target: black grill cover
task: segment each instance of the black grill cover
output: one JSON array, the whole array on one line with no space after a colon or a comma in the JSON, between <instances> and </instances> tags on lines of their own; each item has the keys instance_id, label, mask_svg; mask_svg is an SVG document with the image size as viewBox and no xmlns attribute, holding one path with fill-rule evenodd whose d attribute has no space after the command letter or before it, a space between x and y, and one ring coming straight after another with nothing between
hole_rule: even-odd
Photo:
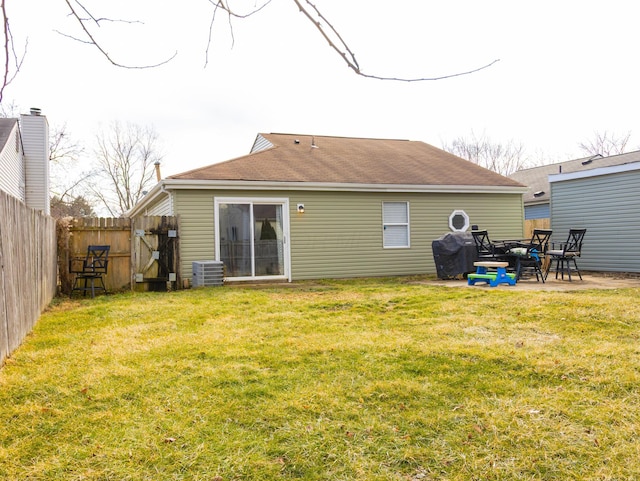
<instances>
[{"instance_id":1,"label":"black grill cover","mask_svg":"<svg viewBox=\"0 0 640 481\"><path fill-rule=\"evenodd\" d=\"M466 274L475 271L473 263L477 260L477 256L474 241L471 233L465 232L451 232L445 234L432 242L432 249L438 278L443 279L449 279L462 274Z\"/></svg>"}]
</instances>

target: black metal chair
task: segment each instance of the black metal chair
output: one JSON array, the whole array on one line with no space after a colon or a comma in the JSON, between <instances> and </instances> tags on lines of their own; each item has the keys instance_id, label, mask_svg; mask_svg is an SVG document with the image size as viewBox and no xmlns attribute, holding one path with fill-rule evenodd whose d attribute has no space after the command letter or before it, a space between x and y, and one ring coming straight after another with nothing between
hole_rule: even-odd
<instances>
[{"instance_id":1,"label":"black metal chair","mask_svg":"<svg viewBox=\"0 0 640 481\"><path fill-rule=\"evenodd\" d=\"M542 229L535 229L529 242L510 249L508 253L516 257L516 277L519 281L523 270L529 269L534 271L537 281L545 282L547 276L542 272L542 268L548 249L549 241L552 234L552 230Z\"/></svg>"},{"instance_id":2,"label":"black metal chair","mask_svg":"<svg viewBox=\"0 0 640 481\"><path fill-rule=\"evenodd\" d=\"M88 247L86 258L82 262L82 266L80 270L75 270L70 265L70 272L76 274L71 294L75 291L81 291L86 296L87 291L91 291L91 298L95 297L96 290L103 290L106 294L106 289L103 277L107 274L108 264L108 256L110 249L110 245L96 245Z\"/></svg>"},{"instance_id":3,"label":"black metal chair","mask_svg":"<svg viewBox=\"0 0 640 481\"><path fill-rule=\"evenodd\" d=\"M487 230L472 230L471 232L475 244L478 261L491 261L502 260L495 250L495 246L490 240Z\"/></svg>"},{"instance_id":4,"label":"black metal chair","mask_svg":"<svg viewBox=\"0 0 640 481\"><path fill-rule=\"evenodd\" d=\"M545 278L548 274L552 263L556 262L556 280L560 271L562 280L564 280L565 271L568 275L569 281L572 281L571 272L571 262L574 266L574 270L578 273L580 280L582 280L581 274L576 262L576 258L581 256L582 244L587 229L570 229L566 242L560 244L557 250L555 244L552 244L552 247L547 253L550 259L549 266L548 264Z\"/></svg>"}]
</instances>

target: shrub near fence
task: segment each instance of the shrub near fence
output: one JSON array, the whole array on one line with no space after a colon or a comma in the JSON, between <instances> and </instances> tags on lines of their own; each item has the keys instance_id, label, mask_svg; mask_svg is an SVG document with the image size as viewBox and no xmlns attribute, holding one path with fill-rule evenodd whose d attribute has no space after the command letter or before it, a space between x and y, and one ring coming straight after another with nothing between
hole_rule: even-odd
<instances>
[{"instance_id":1,"label":"shrub near fence","mask_svg":"<svg viewBox=\"0 0 640 481\"><path fill-rule=\"evenodd\" d=\"M49 304L55 295L57 287L56 271L56 220L42 212L27 207L17 199L0 190L0 365L21 343L24 338L32 329L42 312Z\"/></svg>"}]
</instances>

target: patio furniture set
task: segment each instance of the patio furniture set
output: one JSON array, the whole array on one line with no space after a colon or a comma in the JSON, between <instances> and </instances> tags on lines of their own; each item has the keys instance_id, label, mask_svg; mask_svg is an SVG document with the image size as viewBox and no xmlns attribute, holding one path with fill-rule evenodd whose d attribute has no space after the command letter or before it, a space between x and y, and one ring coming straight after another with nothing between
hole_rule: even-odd
<instances>
[{"instance_id":1,"label":"patio furniture set","mask_svg":"<svg viewBox=\"0 0 640 481\"><path fill-rule=\"evenodd\" d=\"M552 230L544 229L534 229L531 239L525 240L520 239L512 240L490 240L487 230L472 230L478 260L474 264L476 272L468 275L468 285L474 285L478 282L486 283L493 287L502 284L515 285L527 271L535 275L537 281L545 282L552 268L556 271L556 280L560 273L562 281L567 273L568 280L572 282L572 272L577 273L581 281L582 277L575 258L581 257L582 244L587 229L570 229L566 242L557 245L550 242Z\"/></svg>"}]
</instances>

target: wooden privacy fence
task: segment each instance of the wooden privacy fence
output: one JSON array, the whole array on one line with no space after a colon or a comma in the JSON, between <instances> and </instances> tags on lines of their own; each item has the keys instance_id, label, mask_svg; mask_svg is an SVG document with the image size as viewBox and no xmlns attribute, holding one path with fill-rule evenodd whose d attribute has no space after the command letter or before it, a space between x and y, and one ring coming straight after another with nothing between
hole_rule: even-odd
<instances>
[{"instance_id":1,"label":"wooden privacy fence","mask_svg":"<svg viewBox=\"0 0 640 481\"><path fill-rule=\"evenodd\" d=\"M56 271L56 221L42 212L27 207L17 199L0 190L0 365L21 343L24 338L32 329L42 312L49 304L55 295L57 286Z\"/></svg>"},{"instance_id":2,"label":"wooden privacy fence","mask_svg":"<svg viewBox=\"0 0 640 481\"><path fill-rule=\"evenodd\" d=\"M550 218L542 218L540 219L535 219L525 220L524 229L524 238L529 239L532 237L534 229L550 229Z\"/></svg>"},{"instance_id":3,"label":"wooden privacy fence","mask_svg":"<svg viewBox=\"0 0 640 481\"><path fill-rule=\"evenodd\" d=\"M66 219L60 221L59 236L59 266L61 289L63 293L70 294L73 283L73 274L69 273L69 264L84 258L89 245L110 245L108 272L105 278L106 290L112 292L128 289L149 290L169 290L177 288L180 283L178 251L178 218L165 216L149 216L138 218L88 218Z\"/></svg>"}]
</instances>

